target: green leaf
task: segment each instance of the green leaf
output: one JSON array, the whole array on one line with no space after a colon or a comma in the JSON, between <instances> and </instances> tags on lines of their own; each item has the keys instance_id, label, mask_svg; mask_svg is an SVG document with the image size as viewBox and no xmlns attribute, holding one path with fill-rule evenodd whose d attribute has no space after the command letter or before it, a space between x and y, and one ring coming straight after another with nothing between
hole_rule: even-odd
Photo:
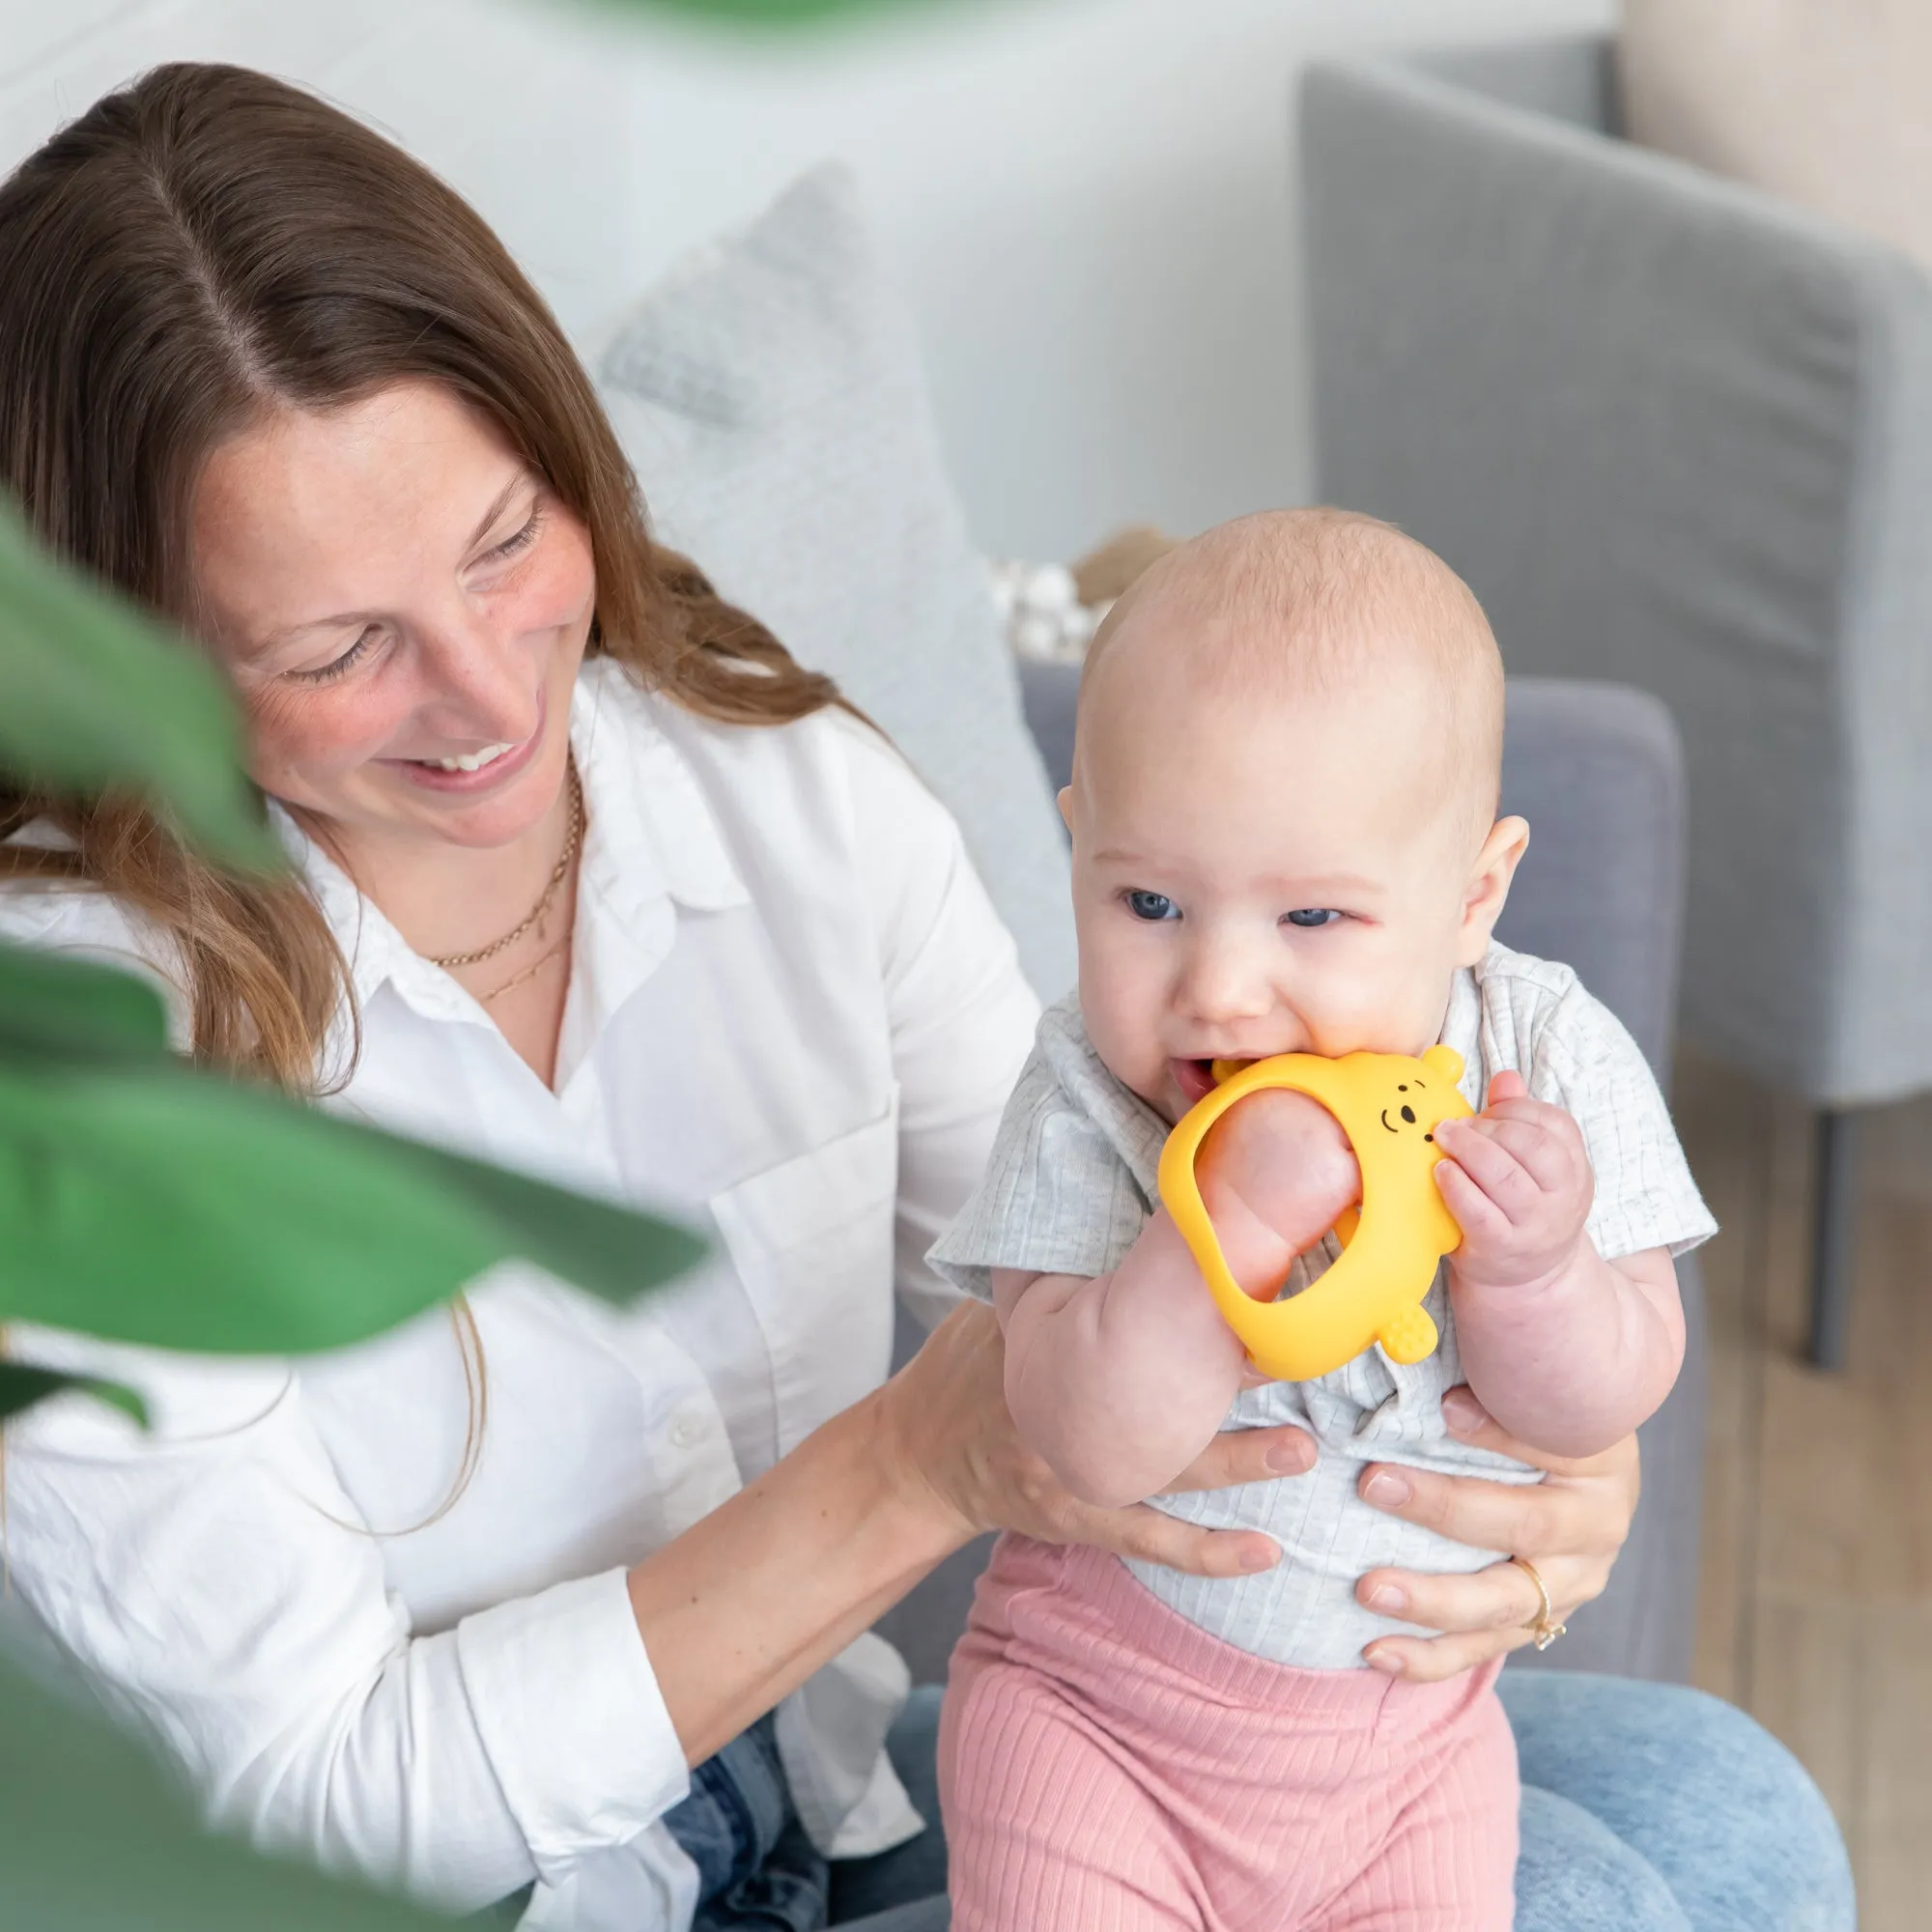
<instances>
[{"instance_id":1,"label":"green leaf","mask_svg":"<svg viewBox=\"0 0 1932 1932\"><path fill-rule=\"evenodd\" d=\"M695 1257L697 1244L651 1218L377 1133L262 1090L241 1087L184 1066L43 1068L0 1063L0 1321L18 1319L140 1344L203 1352L295 1353L342 1348L383 1331L443 1300L500 1260L523 1256L613 1298L630 1299Z\"/></svg>"},{"instance_id":2,"label":"green leaf","mask_svg":"<svg viewBox=\"0 0 1932 1932\"><path fill-rule=\"evenodd\" d=\"M657 14L670 13L730 27L805 27L834 20L894 12L931 11L936 0L602 0L605 6L622 13Z\"/></svg>"},{"instance_id":3,"label":"green leaf","mask_svg":"<svg viewBox=\"0 0 1932 1932\"><path fill-rule=\"evenodd\" d=\"M145 1429L149 1415L143 1399L137 1392L121 1384L39 1368L31 1365L0 1360L0 1422L53 1395L71 1390L87 1392L126 1412Z\"/></svg>"},{"instance_id":4,"label":"green leaf","mask_svg":"<svg viewBox=\"0 0 1932 1932\"><path fill-rule=\"evenodd\" d=\"M168 811L211 856L240 867L273 870L284 860L241 772L241 728L228 692L213 666L193 647L168 635L124 601L54 562L34 543L15 513L0 503L0 765L40 784L78 794L122 787L139 791Z\"/></svg>"},{"instance_id":5,"label":"green leaf","mask_svg":"<svg viewBox=\"0 0 1932 1932\"><path fill-rule=\"evenodd\" d=\"M201 1833L183 1790L138 1747L89 1710L54 1693L11 1663L0 1662L0 1923L28 1932L449 1932L451 1920L412 1905Z\"/></svg>"},{"instance_id":6,"label":"green leaf","mask_svg":"<svg viewBox=\"0 0 1932 1932\"><path fill-rule=\"evenodd\" d=\"M11 1046L38 1054L160 1058L168 1053L167 1018L162 1001L151 983L133 975L56 953L0 944L0 1052Z\"/></svg>"},{"instance_id":7,"label":"green leaf","mask_svg":"<svg viewBox=\"0 0 1932 1932\"><path fill-rule=\"evenodd\" d=\"M706 1244L688 1231L596 1197L563 1190L526 1177L415 1142L396 1139L387 1142L397 1157L421 1170L437 1185L466 1200L500 1224L509 1248L598 1296L621 1305L634 1301L641 1289L682 1274L703 1258Z\"/></svg>"}]
</instances>

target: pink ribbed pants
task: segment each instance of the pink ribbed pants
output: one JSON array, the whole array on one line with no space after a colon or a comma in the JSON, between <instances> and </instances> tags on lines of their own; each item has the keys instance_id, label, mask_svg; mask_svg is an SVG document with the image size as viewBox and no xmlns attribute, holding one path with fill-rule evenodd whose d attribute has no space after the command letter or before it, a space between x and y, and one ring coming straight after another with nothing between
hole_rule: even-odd
<instances>
[{"instance_id":1,"label":"pink ribbed pants","mask_svg":"<svg viewBox=\"0 0 1932 1932\"><path fill-rule=\"evenodd\" d=\"M1438 1685L1410 1684L1366 1670L1304 1671L1274 1663L1224 1643L1171 1612L1107 1554L1008 1537L997 1548L952 1663L940 1737L940 1776L952 1881L953 1932L1511 1932L1519 1796L1514 1740L1493 1688L1494 1664Z\"/></svg>"}]
</instances>

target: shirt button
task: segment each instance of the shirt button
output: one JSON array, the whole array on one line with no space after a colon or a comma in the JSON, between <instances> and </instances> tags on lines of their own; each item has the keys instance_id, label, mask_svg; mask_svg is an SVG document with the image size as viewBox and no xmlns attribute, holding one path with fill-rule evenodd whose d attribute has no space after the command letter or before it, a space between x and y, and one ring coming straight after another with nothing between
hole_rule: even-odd
<instances>
[{"instance_id":1,"label":"shirt button","mask_svg":"<svg viewBox=\"0 0 1932 1932\"><path fill-rule=\"evenodd\" d=\"M672 1422L668 1432L668 1439L674 1447L681 1449L691 1448L700 1440L705 1433L701 1422L693 1417L683 1416Z\"/></svg>"}]
</instances>

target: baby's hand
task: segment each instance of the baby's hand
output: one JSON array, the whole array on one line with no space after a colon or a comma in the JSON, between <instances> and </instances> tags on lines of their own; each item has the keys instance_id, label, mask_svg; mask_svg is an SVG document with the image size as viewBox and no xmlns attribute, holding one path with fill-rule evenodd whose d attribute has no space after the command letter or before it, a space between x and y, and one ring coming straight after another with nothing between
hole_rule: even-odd
<instances>
[{"instance_id":1,"label":"baby's hand","mask_svg":"<svg viewBox=\"0 0 1932 1932\"><path fill-rule=\"evenodd\" d=\"M1434 1131L1446 1156L1434 1170L1438 1187L1464 1237L1449 1261L1458 1286L1514 1288L1543 1281L1563 1267L1577 1252L1593 1196L1594 1179L1579 1127L1563 1108L1532 1098L1520 1074L1505 1070L1492 1079L1486 1111L1471 1118L1443 1121Z\"/></svg>"},{"instance_id":2,"label":"baby's hand","mask_svg":"<svg viewBox=\"0 0 1932 1932\"><path fill-rule=\"evenodd\" d=\"M1232 1273L1246 1293L1264 1300L1274 1295L1294 1257L1317 1243L1346 1208L1360 1197L1359 1170L1346 1135L1333 1116L1307 1095L1286 1090L1262 1090L1236 1102L1208 1132L1196 1164L1202 1194Z\"/></svg>"}]
</instances>

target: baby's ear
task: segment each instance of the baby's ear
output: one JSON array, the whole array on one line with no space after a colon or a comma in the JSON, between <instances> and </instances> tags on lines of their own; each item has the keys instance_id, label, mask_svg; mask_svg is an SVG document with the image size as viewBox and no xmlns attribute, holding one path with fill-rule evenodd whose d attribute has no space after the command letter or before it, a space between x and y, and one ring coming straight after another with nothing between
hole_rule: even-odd
<instances>
[{"instance_id":1,"label":"baby's ear","mask_svg":"<svg viewBox=\"0 0 1932 1932\"><path fill-rule=\"evenodd\" d=\"M1480 962L1488 949L1494 926L1505 905L1516 869L1528 846L1530 832L1526 821L1517 815L1496 819L1479 851L1466 887L1457 964L1470 967Z\"/></svg>"}]
</instances>

